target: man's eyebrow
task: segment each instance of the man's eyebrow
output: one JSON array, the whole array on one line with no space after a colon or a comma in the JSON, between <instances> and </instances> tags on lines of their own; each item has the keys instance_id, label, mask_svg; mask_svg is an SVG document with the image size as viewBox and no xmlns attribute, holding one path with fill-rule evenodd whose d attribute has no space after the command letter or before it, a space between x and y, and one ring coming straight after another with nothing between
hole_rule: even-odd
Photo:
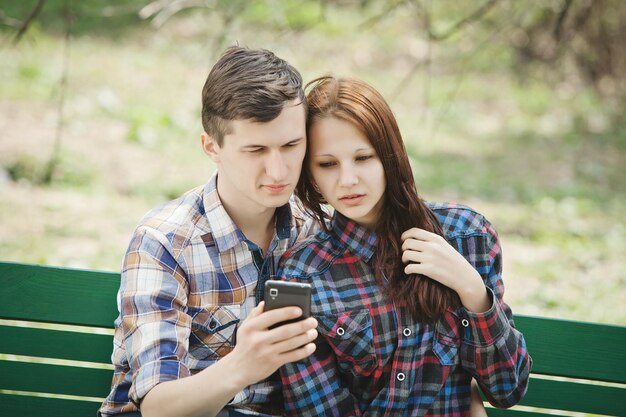
<instances>
[{"instance_id":1,"label":"man's eyebrow","mask_svg":"<svg viewBox=\"0 0 626 417\"><path fill-rule=\"evenodd\" d=\"M244 145L239 149L256 148L266 148L268 144L262 144L258 143L260 144L251 144ZM305 140L305 137L299 137L287 141L278 146L283 146L289 144Z\"/></svg>"},{"instance_id":2,"label":"man's eyebrow","mask_svg":"<svg viewBox=\"0 0 626 417\"><path fill-rule=\"evenodd\" d=\"M297 137L299 138L295 138L290 140L284 143L287 144L295 142L301 141L305 139L304 137Z\"/></svg>"}]
</instances>

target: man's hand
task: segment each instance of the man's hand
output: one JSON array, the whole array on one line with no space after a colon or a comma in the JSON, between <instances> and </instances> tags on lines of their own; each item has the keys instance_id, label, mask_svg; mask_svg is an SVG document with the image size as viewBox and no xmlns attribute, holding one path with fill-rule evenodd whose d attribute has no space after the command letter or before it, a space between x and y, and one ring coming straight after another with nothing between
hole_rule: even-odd
<instances>
[{"instance_id":1,"label":"man's hand","mask_svg":"<svg viewBox=\"0 0 626 417\"><path fill-rule=\"evenodd\" d=\"M317 336L317 321L313 318L309 318L296 322L282 325L269 330L272 325L288 320L297 319L303 313L299 307L287 307L264 312L264 301L257 305L243 322L237 331L237 342L232 352L224 358L237 362L245 380L245 386L259 381L269 376L286 363L301 360L314 352L315 346L313 342Z\"/></svg>"}]
</instances>

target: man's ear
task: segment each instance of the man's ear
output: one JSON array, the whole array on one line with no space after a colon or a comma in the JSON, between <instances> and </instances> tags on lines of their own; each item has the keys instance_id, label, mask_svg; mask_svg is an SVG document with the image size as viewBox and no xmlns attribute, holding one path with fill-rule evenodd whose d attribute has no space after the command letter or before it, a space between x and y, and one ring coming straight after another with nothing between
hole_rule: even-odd
<instances>
[{"instance_id":1,"label":"man's ear","mask_svg":"<svg viewBox=\"0 0 626 417\"><path fill-rule=\"evenodd\" d=\"M219 163L220 159L219 155L221 150L219 145L215 139L211 136L205 132L201 133L202 147L204 151L215 163Z\"/></svg>"}]
</instances>

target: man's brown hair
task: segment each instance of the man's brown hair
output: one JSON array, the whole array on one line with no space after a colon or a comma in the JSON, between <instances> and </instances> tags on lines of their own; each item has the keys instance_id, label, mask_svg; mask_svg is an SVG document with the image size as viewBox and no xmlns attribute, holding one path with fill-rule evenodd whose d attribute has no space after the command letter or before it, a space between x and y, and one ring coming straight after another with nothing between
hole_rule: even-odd
<instances>
[{"instance_id":1,"label":"man's brown hair","mask_svg":"<svg viewBox=\"0 0 626 417\"><path fill-rule=\"evenodd\" d=\"M230 120L252 120L258 122L269 122L279 115L287 102L299 99L306 108L306 99L303 89L302 77L298 71L286 61L276 56L273 52L263 49L251 49L234 45L225 51L209 73L202 92L202 122L204 130L208 135L214 138L219 146L223 146L223 137L230 132Z\"/></svg>"}]
</instances>

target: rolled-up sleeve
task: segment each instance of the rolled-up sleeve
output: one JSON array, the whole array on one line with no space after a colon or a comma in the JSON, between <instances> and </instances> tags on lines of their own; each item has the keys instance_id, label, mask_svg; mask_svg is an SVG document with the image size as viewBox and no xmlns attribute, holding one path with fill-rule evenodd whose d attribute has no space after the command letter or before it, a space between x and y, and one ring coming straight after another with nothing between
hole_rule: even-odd
<instances>
[{"instance_id":1,"label":"rolled-up sleeve","mask_svg":"<svg viewBox=\"0 0 626 417\"><path fill-rule=\"evenodd\" d=\"M133 376L129 394L130 400L138 406L145 395L156 385L163 382L189 376L190 372L186 364L191 323L191 318L186 312L188 286L185 273L172 254L172 251L166 238L153 230L145 228L137 231L131 242L124 261L121 284L118 299L127 358Z\"/></svg>"}]
</instances>

